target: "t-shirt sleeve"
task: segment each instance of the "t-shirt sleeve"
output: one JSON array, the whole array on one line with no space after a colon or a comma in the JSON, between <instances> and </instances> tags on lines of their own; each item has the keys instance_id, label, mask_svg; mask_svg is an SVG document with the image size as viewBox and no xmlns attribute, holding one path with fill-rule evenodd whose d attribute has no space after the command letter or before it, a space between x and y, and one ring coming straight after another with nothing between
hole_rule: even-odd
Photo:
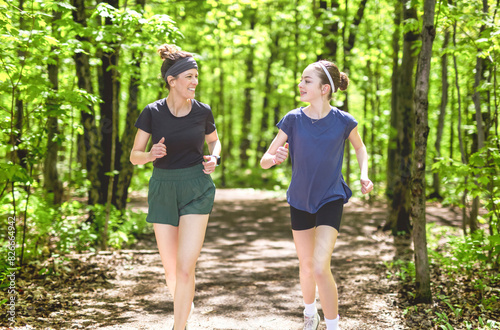
<instances>
[{"instance_id":1,"label":"t-shirt sleeve","mask_svg":"<svg viewBox=\"0 0 500 330\"><path fill-rule=\"evenodd\" d=\"M276 126L289 136L291 135L292 127L291 122L292 116L289 115L291 114L286 114L276 125Z\"/></svg>"},{"instance_id":2,"label":"t-shirt sleeve","mask_svg":"<svg viewBox=\"0 0 500 330\"><path fill-rule=\"evenodd\" d=\"M214 117L212 112L209 108L206 121L205 134L207 135L213 133L216 129L216 127Z\"/></svg>"},{"instance_id":3,"label":"t-shirt sleeve","mask_svg":"<svg viewBox=\"0 0 500 330\"><path fill-rule=\"evenodd\" d=\"M347 139L349 136L351 132L358 124L358 123L354 117L348 113L344 113L344 117L346 121L346 129L344 135L344 139Z\"/></svg>"},{"instance_id":4,"label":"t-shirt sleeve","mask_svg":"<svg viewBox=\"0 0 500 330\"><path fill-rule=\"evenodd\" d=\"M150 134L152 134L152 118L151 111L149 105L143 109L143 110L139 116L135 123L135 127L136 127Z\"/></svg>"}]
</instances>

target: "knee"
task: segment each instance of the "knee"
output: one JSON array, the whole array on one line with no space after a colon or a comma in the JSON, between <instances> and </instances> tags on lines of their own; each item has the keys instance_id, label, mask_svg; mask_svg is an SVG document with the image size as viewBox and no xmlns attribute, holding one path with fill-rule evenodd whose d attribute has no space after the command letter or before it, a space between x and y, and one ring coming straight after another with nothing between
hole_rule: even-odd
<instances>
[{"instance_id":1,"label":"knee","mask_svg":"<svg viewBox=\"0 0 500 330\"><path fill-rule=\"evenodd\" d=\"M176 280L176 271L174 270L169 270L165 269L165 277L167 284L170 282L175 282Z\"/></svg>"},{"instance_id":2,"label":"knee","mask_svg":"<svg viewBox=\"0 0 500 330\"><path fill-rule=\"evenodd\" d=\"M314 268L313 273L314 271L314 277L316 282L321 282L329 279L333 279L333 276L331 271L329 267L326 267L322 265L315 265Z\"/></svg>"},{"instance_id":3,"label":"knee","mask_svg":"<svg viewBox=\"0 0 500 330\"><path fill-rule=\"evenodd\" d=\"M300 263L300 273L302 276L311 277L314 275L313 264L311 260L310 262L306 262Z\"/></svg>"},{"instance_id":4,"label":"knee","mask_svg":"<svg viewBox=\"0 0 500 330\"><path fill-rule=\"evenodd\" d=\"M178 267L176 271L176 281L179 282L186 283L193 280L194 278L194 268L188 267Z\"/></svg>"}]
</instances>

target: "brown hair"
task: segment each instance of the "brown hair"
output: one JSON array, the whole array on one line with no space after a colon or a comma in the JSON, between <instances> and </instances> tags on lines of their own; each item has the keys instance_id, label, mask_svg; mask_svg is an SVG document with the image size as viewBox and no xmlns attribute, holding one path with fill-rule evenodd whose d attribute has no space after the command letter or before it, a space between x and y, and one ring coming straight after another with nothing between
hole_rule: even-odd
<instances>
[{"instance_id":1,"label":"brown hair","mask_svg":"<svg viewBox=\"0 0 500 330\"><path fill-rule=\"evenodd\" d=\"M325 66L329 73L335 86L335 90L330 90L329 97L331 100L333 93L340 89L342 91L346 90L349 84L349 79L347 75L343 72L341 72L335 64L327 60L322 60L317 62L319 62ZM322 85L326 84L330 85L330 82L326 74L320 65L316 65L316 70L319 78L320 78Z\"/></svg>"},{"instance_id":2,"label":"brown hair","mask_svg":"<svg viewBox=\"0 0 500 330\"><path fill-rule=\"evenodd\" d=\"M168 44L164 44L158 47L157 52L163 61L161 68L161 73L162 77L166 83L167 90L170 90L170 87L166 78L165 75L168 70L178 59L186 57L193 57L191 53L180 50L174 45Z\"/></svg>"}]
</instances>

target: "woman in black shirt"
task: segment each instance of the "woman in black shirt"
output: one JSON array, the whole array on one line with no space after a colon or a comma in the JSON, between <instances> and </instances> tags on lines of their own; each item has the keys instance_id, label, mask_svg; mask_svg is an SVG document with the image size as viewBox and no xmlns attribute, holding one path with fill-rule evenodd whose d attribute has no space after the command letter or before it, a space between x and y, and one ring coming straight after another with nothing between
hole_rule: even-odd
<instances>
[{"instance_id":1,"label":"woman in black shirt","mask_svg":"<svg viewBox=\"0 0 500 330\"><path fill-rule=\"evenodd\" d=\"M203 244L209 216L213 206L215 187L210 176L220 160L221 146L210 107L194 99L198 78L197 64L191 54L180 50L172 45L161 45L157 51L163 60L161 73L169 92L167 98L158 100L146 106L135 123L138 129L130 157L131 162L135 165L153 162L154 168L149 184L148 202L149 206L147 221L153 224L158 247L165 272L167 285L174 299L174 329L184 329L194 306L192 302L194 297L195 279L195 266ZM151 137L153 145L150 151L146 153L146 146ZM203 146L206 141L210 155L203 155Z\"/></svg>"}]
</instances>

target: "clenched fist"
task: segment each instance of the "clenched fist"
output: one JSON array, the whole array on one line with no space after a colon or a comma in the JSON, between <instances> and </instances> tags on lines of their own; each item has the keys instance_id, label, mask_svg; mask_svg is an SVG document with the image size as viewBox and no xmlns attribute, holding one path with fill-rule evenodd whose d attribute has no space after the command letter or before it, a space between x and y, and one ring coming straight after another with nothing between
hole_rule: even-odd
<instances>
[{"instance_id":1,"label":"clenched fist","mask_svg":"<svg viewBox=\"0 0 500 330\"><path fill-rule=\"evenodd\" d=\"M284 147L280 146L277 150L273 160L273 163L276 165L280 164L285 161L288 156L289 150L288 151L289 145L287 142Z\"/></svg>"},{"instance_id":2,"label":"clenched fist","mask_svg":"<svg viewBox=\"0 0 500 330\"><path fill-rule=\"evenodd\" d=\"M153 145L149 153L152 161L156 160L157 158L161 158L167 155L167 149L165 144L164 143L165 139L166 138L162 137L159 142Z\"/></svg>"}]
</instances>

